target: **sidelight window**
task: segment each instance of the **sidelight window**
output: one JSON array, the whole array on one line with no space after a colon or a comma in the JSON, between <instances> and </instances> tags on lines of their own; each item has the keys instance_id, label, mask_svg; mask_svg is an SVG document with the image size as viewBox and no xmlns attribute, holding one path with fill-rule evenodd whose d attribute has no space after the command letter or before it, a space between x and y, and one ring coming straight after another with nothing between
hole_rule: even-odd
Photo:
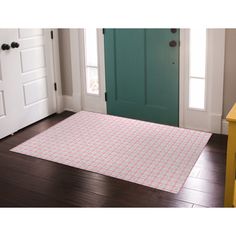
<instances>
[{"instance_id":1,"label":"sidelight window","mask_svg":"<svg viewBox=\"0 0 236 236\"><path fill-rule=\"evenodd\" d=\"M97 37L97 32L96 28L92 29L85 29L84 32L85 52L85 59L86 79L86 92L89 94L93 94L98 95L99 93L99 85L98 66L98 56Z\"/></svg>"},{"instance_id":2,"label":"sidelight window","mask_svg":"<svg viewBox=\"0 0 236 236\"><path fill-rule=\"evenodd\" d=\"M189 42L190 44L189 51L190 49L189 56L189 108L204 110L205 108L205 99L206 77L206 46L207 42L206 33L206 29L191 29L190 32L190 38Z\"/></svg>"}]
</instances>

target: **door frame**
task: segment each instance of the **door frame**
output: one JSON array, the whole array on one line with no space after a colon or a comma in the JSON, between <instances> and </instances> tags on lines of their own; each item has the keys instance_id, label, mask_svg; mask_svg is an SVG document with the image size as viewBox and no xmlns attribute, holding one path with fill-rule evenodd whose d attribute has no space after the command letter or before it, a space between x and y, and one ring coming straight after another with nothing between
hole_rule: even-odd
<instances>
[{"instance_id":1,"label":"door frame","mask_svg":"<svg viewBox=\"0 0 236 236\"><path fill-rule=\"evenodd\" d=\"M209 132L221 133L221 128L223 97L224 66L224 56L225 34L225 29L214 29L217 36L220 36L216 41L212 34L209 40L215 47L219 47L218 51L215 55L212 46L208 51L214 54L213 56L209 57L210 68L210 72L207 80L208 85L207 88L207 92L209 95L206 102L207 106L207 113L208 117L207 122L207 127L201 129ZM180 39L179 62L179 126L185 128L197 128L193 126L186 125L186 113L188 101L188 69L189 51L188 47L189 43L188 33L189 29L180 29ZM83 108L82 103L83 98L82 93L83 89L82 84L82 80L83 76L81 70L81 58L78 56L82 53L80 48L79 31L80 29L70 29L70 35L71 57L72 66L73 102L73 111L79 111ZM100 80L101 78L105 90L105 65L103 61L102 67L104 67L101 71L102 74ZM99 57L104 59L104 50L99 50ZM100 42L104 49L104 36L102 35ZM216 97L218 102L211 101L210 97ZM213 70L216 64L218 68L217 72ZM217 59L215 61L214 59L216 55ZM214 83L212 82L214 77Z\"/></svg>"},{"instance_id":2,"label":"door frame","mask_svg":"<svg viewBox=\"0 0 236 236\"><path fill-rule=\"evenodd\" d=\"M97 35L98 45L97 43L98 51L98 62L99 84L99 95L86 94L86 73L84 68L85 64L84 35L83 29L70 29L70 44L71 60L72 82L72 90L73 111L77 112L83 109L90 111L98 112L106 114L107 112L105 98L105 74L104 51L104 37L102 29L97 29L98 34Z\"/></svg>"},{"instance_id":3,"label":"door frame","mask_svg":"<svg viewBox=\"0 0 236 236\"><path fill-rule=\"evenodd\" d=\"M64 111L64 107L62 93L61 76L60 65L60 61L59 42L58 29L52 28L50 29L44 29L50 37L50 41L49 45L50 49L49 55L50 53L50 58L52 61L52 79L56 85L56 90L54 90L55 97L56 103L56 109L55 109L57 113L60 113ZM52 35L51 33L52 31ZM52 36L53 34L53 38Z\"/></svg>"},{"instance_id":4,"label":"door frame","mask_svg":"<svg viewBox=\"0 0 236 236\"><path fill-rule=\"evenodd\" d=\"M207 29L207 36L206 63L206 83L205 102L206 106L204 110L191 109L188 105L189 97L189 29L180 29L180 45L179 86L179 104L180 102L179 111L179 126L185 128L195 129L204 131L209 132L218 133L222 133L222 127L223 99L224 69L225 41L225 29Z\"/></svg>"},{"instance_id":5,"label":"door frame","mask_svg":"<svg viewBox=\"0 0 236 236\"><path fill-rule=\"evenodd\" d=\"M97 29L97 48L98 70L99 92L99 94L91 94L87 93L86 84L86 72L85 65L86 67L85 39L84 29L79 29L79 36L80 54L81 68L80 66L81 72L81 76L82 100L81 98L82 105L82 109L88 111L96 112L106 114L107 112L105 99L104 94L105 96L105 74L104 53L104 37L102 29Z\"/></svg>"},{"instance_id":6,"label":"door frame","mask_svg":"<svg viewBox=\"0 0 236 236\"><path fill-rule=\"evenodd\" d=\"M52 62L52 74L54 83L56 83L56 92L54 89L55 94L56 106L56 112L59 113L63 112L64 110L63 98L62 93L61 76L60 63L60 59L59 42L58 29L52 28L50 29L46 29L50 35L51 36L51 30L53 33L53 40L50 36L51 40L50 47L50 55Z\"/></svg>"},{"instance_id":7,"label":"door frame","mask_svg":"<svg viewBox=\"0 0 236 236\"><path fill-rule=\"evenodd\" d=\"M186 69L186 61L188 57L188 51L186 47L186 29L180 29L180 40L179 44L180 48L179 49L179 127L184 127L184 113L185 95L185 86L184 86L188 71Z\"/></svg>"}]
</instances>

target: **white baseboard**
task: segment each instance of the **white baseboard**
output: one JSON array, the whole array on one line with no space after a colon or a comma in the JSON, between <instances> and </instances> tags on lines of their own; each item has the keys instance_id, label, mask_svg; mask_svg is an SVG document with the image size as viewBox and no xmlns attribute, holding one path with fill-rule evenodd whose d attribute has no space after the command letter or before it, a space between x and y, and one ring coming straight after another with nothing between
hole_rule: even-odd
<instances>
[{"instance_id":1,"label":"white baseboard","mask_svg":"<svg viewBox=\"0 0 236 236\"><path fill-rule=\"evenodd\" d=\"M221 134L222 130L221 131L222 123L222 115L220 114L212 113L210 116L210 127L209 127L211 132L214 133Z\"/></svg>"},{"instance_id":2,"label":"white baseboard","mask_svg":"<svg viewBox=\"0 0 236 236\"><path fill-rule=\"evenodd\" d=\"M221 133L227 135L228 135L228 123L224 118L222 121L222 128Z\"/></svg>"},{"instance_id":3,"label":"white baseboard","mask_svg":"<svg viewBox=\"0 0 236 236\"><path fill-rule=\"evenodd\" d=\"M64 105L63 96L59 94L57 94L56 97L57 110L56 110L58 114L62 113L64 110Z\"/></svg>"},{"instance_id":4,"label":"white baseboard","mask_svg":"<svg viewBox=\"0 0 236 236\"><path fill-rule=\"evenodd\" d=\"M70 111L74 111L73 106L73 97L71 96L63 95L64 110Z\"/></svg>"}]
</instances>

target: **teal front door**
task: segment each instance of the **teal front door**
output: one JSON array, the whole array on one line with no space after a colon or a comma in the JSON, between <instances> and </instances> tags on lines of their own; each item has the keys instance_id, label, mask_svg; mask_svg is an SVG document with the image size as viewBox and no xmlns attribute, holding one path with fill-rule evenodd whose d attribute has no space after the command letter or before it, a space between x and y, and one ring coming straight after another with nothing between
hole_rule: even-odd
<instances>
[{"instance_id":1,"label":"teal front door","mask_svg":"<svg viewBox=\"0 0 236 236\"><path fill-rule=\"evenodd\" d=\"M105 51L106 90L107 94L107 113L109 114L137 119L159 123L177 126L179 125L179 30L175 29L106 29L104 33Z\"/></svg>"}]
</instances>

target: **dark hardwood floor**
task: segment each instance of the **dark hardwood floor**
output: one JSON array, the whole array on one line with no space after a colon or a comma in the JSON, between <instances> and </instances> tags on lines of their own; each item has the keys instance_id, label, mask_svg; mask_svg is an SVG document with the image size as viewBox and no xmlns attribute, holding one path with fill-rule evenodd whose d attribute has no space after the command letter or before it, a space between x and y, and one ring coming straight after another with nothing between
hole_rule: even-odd
<instances>
[{"instance_id":1,"label":"dark hardwood floor","mask_svg":"<svg viewBox=\"0 0 236 236\"><path fill-rule=\"evenodd\" d=\"M17 145L43 131L71 115L71 112L65 112L59 115L53 115L20 131L13 135L0 140L0 206L3 207L223 207L224 187L227 136L214 134L205 148L181 191L177 194L170 193L102 175L36 158L8 151Z\"/></svg>"}]
</instances>

